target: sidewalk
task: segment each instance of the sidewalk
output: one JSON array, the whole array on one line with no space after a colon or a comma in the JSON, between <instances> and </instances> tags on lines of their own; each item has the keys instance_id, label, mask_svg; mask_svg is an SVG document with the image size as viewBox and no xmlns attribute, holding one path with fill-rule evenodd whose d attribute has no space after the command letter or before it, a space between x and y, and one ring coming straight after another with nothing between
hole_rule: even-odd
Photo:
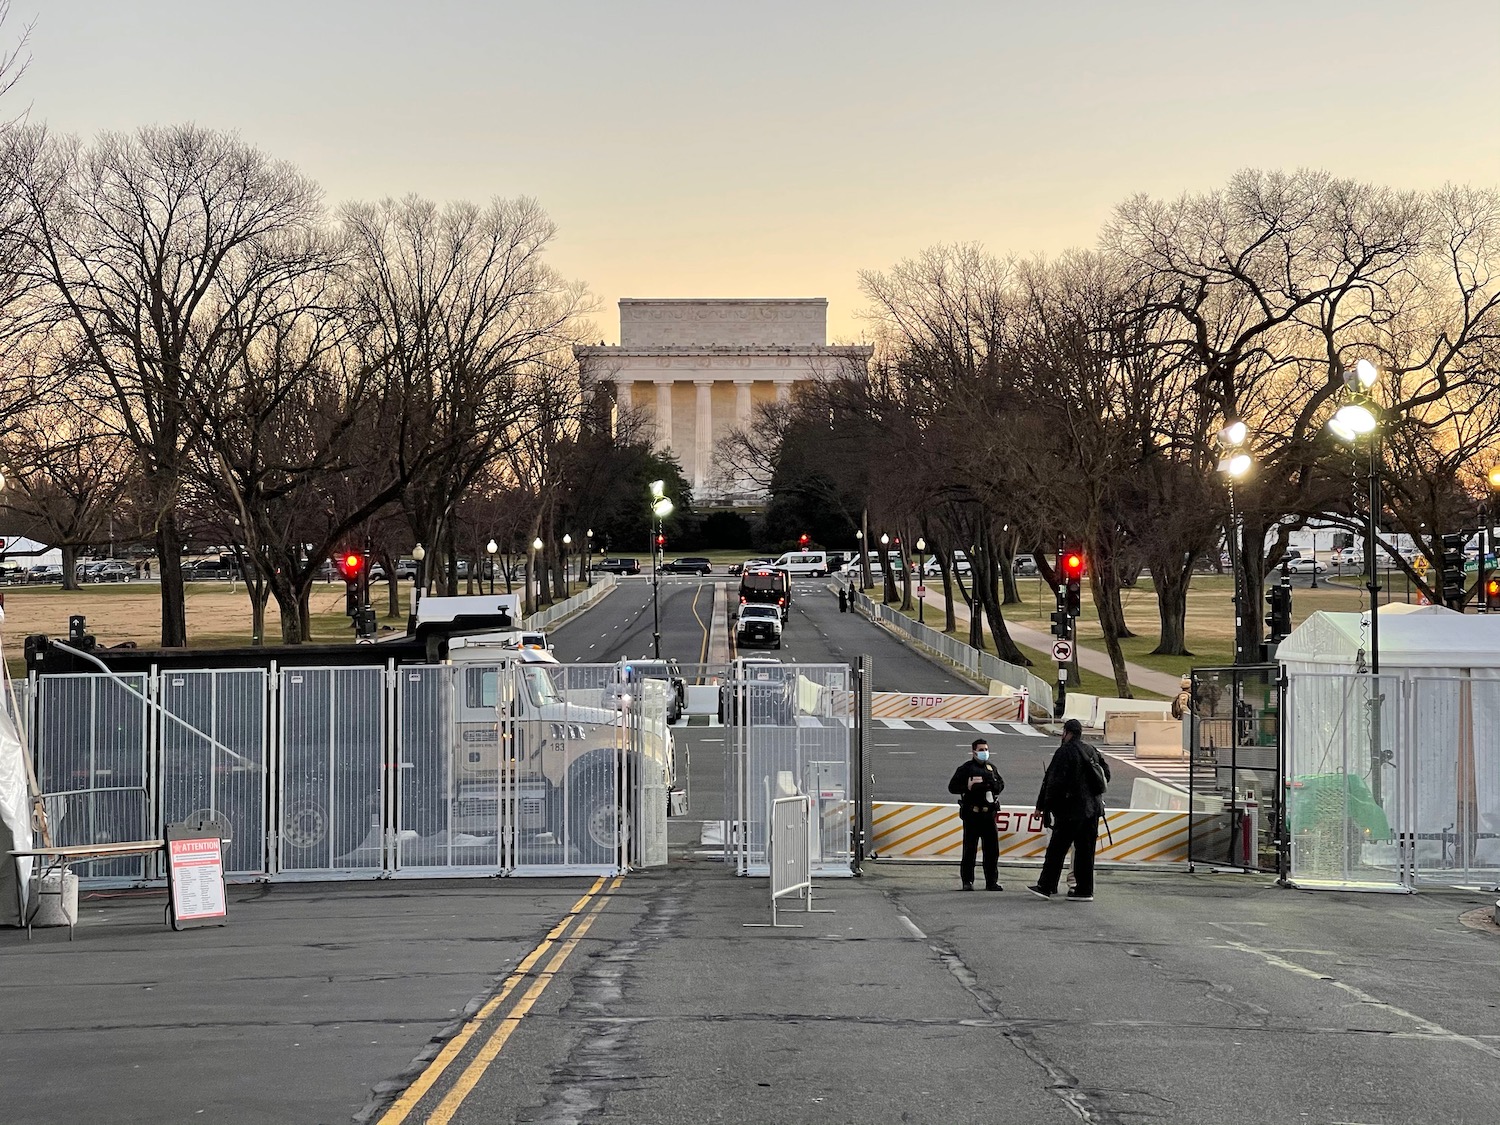
<instances>
[{"instance_id":1,"label":"sidewalk","mask_svg":"<svg viewBox=\"0 0 1500 1125\"><path fill-rule=\"evenodd\" d=\"M1179 676L1155 671L1127 661L1126 668L1131 686L1171 698L1179 691ZM1051 635L1006 619L1006 626L1014 642L1045 654L1049 652L1055 640ZM1076 649L1080 667L1113 680L1114 672L1108 654L1079 645ZM970 617L968 606L960 600L954 603L954 614L961 638L967 636ZM931 604L936 614L942 614L946 603L941 586L928 585L927 603Z\"/></svg>"}]
</instances>

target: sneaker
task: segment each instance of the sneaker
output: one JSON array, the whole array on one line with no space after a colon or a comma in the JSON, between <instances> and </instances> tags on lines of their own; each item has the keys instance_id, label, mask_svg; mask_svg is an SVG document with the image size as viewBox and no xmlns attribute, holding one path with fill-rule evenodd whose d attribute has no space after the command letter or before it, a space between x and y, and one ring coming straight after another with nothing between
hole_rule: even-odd
<instances>
[{"instance_id":1,"label":"sneaker","mask_svg":"<svg viewBox=\"0 0 1500 1125\"><path fill-rule=\"evenodd\" d=\"M1003 891L1003 886L997 882L992 884L987 884L985 888L986 891Z\"/></svg>"},{"instance_id":2,"label":"sneaker","mask_svg":"<svg viewBox=\"0 0 1500 1125\"><path fill-rule=\"evenodd\" d=\"M1068 901L1087 902L1093 902L1095 897L1091 894L1081 894L1074 890L1067 893L1066 897Z\"/></svg>"},{"instance_id":3,"label":"sneaker","mask_svg":"<svg viewBox=\"0 0 1500 1125\"><path fill-rule=\"evenodd\" d=\"M961 891L973 891L974 888L972 883L965 882L961 886Z\"/></svg>"},{"instance_id":4,"label":"sneaker","mask_svg":"<svg viewBox=\"0 0 1500 1125\"><path fill-rule=\"evenodd\" d=\"M1029 885L1026 889L1033 894L1044 899L1051 899L1055 893L1042 890L1038 885Z\"/></svg>"}]
</instances>

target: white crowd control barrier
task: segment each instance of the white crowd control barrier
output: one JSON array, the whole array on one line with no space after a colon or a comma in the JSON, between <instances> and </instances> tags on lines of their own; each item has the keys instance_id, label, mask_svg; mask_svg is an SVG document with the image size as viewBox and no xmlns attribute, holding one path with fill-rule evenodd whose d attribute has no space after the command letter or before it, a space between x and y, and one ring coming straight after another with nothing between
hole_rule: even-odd
<instances>
[{"instance_id":1,"label":"white crowd control barrier","mask_svg":"<svg viewBox=\"0 0 1500 1125\"><path fill-rule=\"evenodd\" d=\"M767 849L767 867L771 912L771 923L745 923L745 927L801 928L801 923L782 923L778 918L778 903L782 898L796 894L804 899L804 913L831 913L835 911L814 908L812 880L812 823L814 800L804 794L770 799L770 828Z\"/></svg>"}]
</instances>

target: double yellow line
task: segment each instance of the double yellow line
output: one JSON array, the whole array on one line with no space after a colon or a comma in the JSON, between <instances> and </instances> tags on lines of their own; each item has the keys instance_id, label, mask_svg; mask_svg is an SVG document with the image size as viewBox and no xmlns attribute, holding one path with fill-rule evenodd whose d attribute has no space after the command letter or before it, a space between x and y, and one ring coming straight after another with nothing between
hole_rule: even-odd
<instances>
[{"instance_id":1,"label":"double yellow line","mask_svg":"<svg viewBox=\"0 0 1500 1125\"><path fill-rule=\"evenodd\" d=\"M481 1007L380 1119L378 1125L404 1125L413 1111L496 1012L528 978L532 970L556 944L556 950L515 1005L494 1026L486 1040L433 1111L424 1119L425 1125L446 1125L486 1072L508 1040L589 929L623 879L620 875L607 880L602 875L505 980L499 992ZM565 932L577 922L567 940L561 940Z\"/></svg>"}]
</instances>

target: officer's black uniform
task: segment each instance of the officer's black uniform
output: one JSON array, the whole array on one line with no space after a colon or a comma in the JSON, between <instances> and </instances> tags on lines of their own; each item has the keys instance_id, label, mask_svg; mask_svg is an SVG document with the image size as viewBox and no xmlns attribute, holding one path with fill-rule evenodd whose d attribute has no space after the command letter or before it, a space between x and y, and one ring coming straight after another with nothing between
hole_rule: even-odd
<instances>
[{"instance_id":1,"label":"officer's black uniform","mask_svg":"<svg viewBox=\"0 0 1500 1125\"><path fill-rule=\"evenodd\" d=\"M983 845L983 866L987 890L1002 890L998 880L998 837L995 817L999 797L1005 787L1003 779L992 763L971 758L960 765L950 781L949 792L958 795L963 834L960 873L963 889L972 890L974 880L976 855L979 845ZM976 776L983 779L971 787L968 779Z\"/></svg>"}]
</instances>

